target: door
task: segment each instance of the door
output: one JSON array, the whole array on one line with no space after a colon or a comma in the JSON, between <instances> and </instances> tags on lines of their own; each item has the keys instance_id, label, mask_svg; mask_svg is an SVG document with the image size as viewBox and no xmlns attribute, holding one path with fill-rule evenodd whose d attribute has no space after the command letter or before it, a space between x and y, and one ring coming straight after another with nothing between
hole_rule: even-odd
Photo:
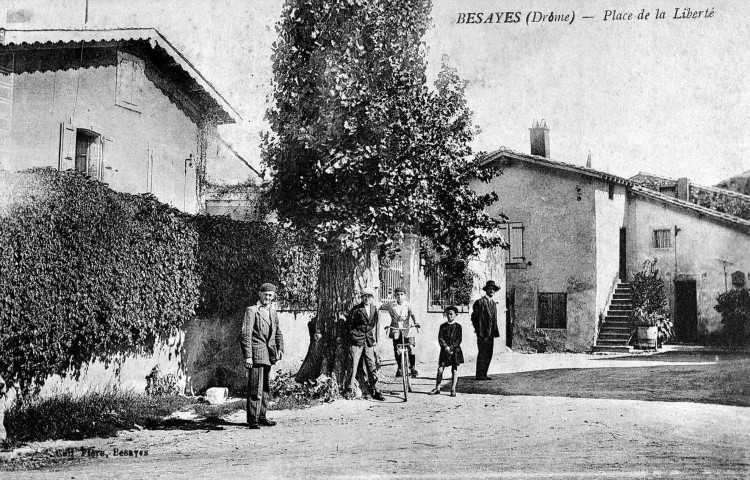
<instances>
[{"instance_id":1,"label":"door","mask_svg":"<svg viewBox=\"0 0 750 480\"><path fill-rule=\"evenodd\" d=\"M695 343L697 340L697 301L696 280L677 280L675 283L675 296L674 329L675 337L678 342L685 343Z\"/></svg>"},{"instance_id":2,"label":"door","mask_svg":"<svg viewBox=\"0 0 750 480\"><path fill-rule=\"evenodd\" d=\"M506 346L510 348L512 347L513 333L513 326L515 318L514 303L514 291L508 291L506 295Z\"/></svg>"},{"instance_id":3,"label":"door","mask_svg":"<svg viewBox=\"0 0 750 480\"><path fill-rule=\"evenodd\" d=\"M627 272L626 249L626 228L622 227L620 230L619 257L619 279L624 282L627 281Z\"/></svg>"}]
</instances>

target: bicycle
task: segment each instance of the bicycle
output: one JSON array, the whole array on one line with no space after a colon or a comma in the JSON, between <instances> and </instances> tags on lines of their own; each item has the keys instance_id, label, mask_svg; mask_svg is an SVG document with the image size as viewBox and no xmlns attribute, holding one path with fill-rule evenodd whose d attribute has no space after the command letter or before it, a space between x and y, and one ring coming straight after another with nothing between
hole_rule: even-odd
<instances>
[{"instance_id":1,"label":"bicycle","mask_svg":"<svg viewBox=\"0 0 750 480\"><path fill-rule=\"evenodd\" d=\"M410 382L410 378L408 366L408 345L406 339L406 335L411 328L416 328L419 332L419 326L415 323L413 327L405 326L407 327L394 328L390 326L386 326L385 329L387 330L400 332L401 343L397 347L399 358L400 356L399 367L402 372L402 380L404 395L404 401L408 402L408 392L412 391Z\"/></svg>"}]
</instances>

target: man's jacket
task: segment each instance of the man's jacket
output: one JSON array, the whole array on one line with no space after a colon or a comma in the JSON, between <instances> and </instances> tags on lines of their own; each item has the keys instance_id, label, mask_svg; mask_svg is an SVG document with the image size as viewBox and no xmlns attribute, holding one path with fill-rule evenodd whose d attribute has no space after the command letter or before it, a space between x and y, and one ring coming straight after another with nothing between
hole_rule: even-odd
<instances>
[{"instance_id":1,"label":"man's jacket","mask_svg":"<svg viewBox=\"0 0 750 480\"><path fill-rule=\"evenodd\" d=\"M279 356L284 350L283 336L279 328L278 315L273 307L260 308L260 304L248 307L245 311L240 341L245 359L252 358L254 365L271 365L275 364Z\"/></svg>"},{"instance_id":2,"label":"man's jacket","mask_svg":"<svg viewBox=\"0 0 750 480\"><path fill-rule=\"evenodd\" d=\"M365 346L372 347L377 341L376 334L379 319L378 314L378 307L372 303L370 306L370 314L368 317L364 303L360 303L351 310L348 318L347 325L350 345L357 346Z\"/></svg>"},{"instance_id":3,"label":"man's jacket","mask_svg":"<svg viewBox=\"0 0 750 480\"><path fill-rule=\"evenodd\" d=\"M497 321L497 303L485 296L474 302L472 311L471 320L475 330L476 336L482 338L499 337L499 331Z\"/></svg>"}]
</instances>

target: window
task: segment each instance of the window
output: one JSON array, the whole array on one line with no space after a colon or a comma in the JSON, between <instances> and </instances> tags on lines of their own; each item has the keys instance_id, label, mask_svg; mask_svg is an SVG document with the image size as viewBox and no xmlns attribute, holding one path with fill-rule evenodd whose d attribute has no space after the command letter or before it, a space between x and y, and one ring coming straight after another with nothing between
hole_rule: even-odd
<instances>
[{"instance_id":1,"label":"window","mask_svg":"<svg viewBox=\"0 0 750 480\"><path fill-rule=\"evenodd\" d=\"M102 150L101 137L97 134L88 130L81 129L77 129L76 134L75 162L74 166L75 170L82 172L95 179L100 179L100 170L102 155Z\"/></svg>"},{"instance_id":2,"label":"window","mask_svg":"<svg viewBox=\"0 0 750 480\"><path fill-rule=\"evenodd\" d=\"M567 321L567 293L539 293L538 298L539 307L538 314L538 328L557 329L565 329Z\"/></svg>"},{"instance_id":3,"label":"window","mask_svg":"<svg viewBox=\"0 0 750 480\"><path fill-rule=\"evenodd\" d=\"M381 301L395 301L395 289L399 287L407 287L401 283L403 283L403 264L401 256L398 255L393 258L381 258L380 268L381 290Z\"/></svg>"},{"instance_id":4,"label":"window","mask_svg":"<svg viewBox=\"0 0 750 480\"><path fill-rule=\"evenodd\" d=\"M468 311L468 305L462 304L456 299L455 295L449 293L445 291L444 274L439 268L435 268L432 273L428 274L428 311L437 311L442 312L445 307L452 305L458 306L460 311Z\"/></svg>"},{"instance_id":5,"label":"window","mask_svg":"<svg viewBox=\"0 0 750 480\"><path fill-rule=\"evenodd\" d=\"M501 229L502 236L507 240L510 245L508 250L504 250L505 254L505 262L508 268L524 268L526 259L524 255L523 242L524 228L523 223L519 222L510 222Z\"/></svg>"},{"instance_id":6,"label":"window","mask_svg":"<svg viewBox=\"0 0 750 480\"><path fill-rule=\"evenodd\" d=\"M145 66L144 60L133 55L124 52L118 51L118 59L116 81L116 92L115 105L123 107L140 113L142 104Z\"/></svg>"},{"instance_id":7,"label":"window","mask_svg":"<svg viewBox=\"0 0 750 480\"><path fill-rule=\"evenodd\" d=\"M613 201L615 189L615 185L611 183L609 184L608 185L608 198Z\"/></svg>"},{"instance_id":8,"label":"window","mask_svg":"<svg viewBox=\"0 0 750 480\"><path fill-rule=\"evenodd\" d=\"M86 129L77 129L70 125L63 123L60 127L59 168L61 171L74 169L86 174L94 179L101 180L101 175L103 156L103 137L97 133Z\"/></svg>"},{"instance_id":9,"label":"window","mask_svg":"<svg viewBox=\"0 0 750 480\"><path fill-rule=\"evenodd\" d=\"M652 248L671 248L671 229L654 229L652 236Z\"/></svg>"}]
</instances>

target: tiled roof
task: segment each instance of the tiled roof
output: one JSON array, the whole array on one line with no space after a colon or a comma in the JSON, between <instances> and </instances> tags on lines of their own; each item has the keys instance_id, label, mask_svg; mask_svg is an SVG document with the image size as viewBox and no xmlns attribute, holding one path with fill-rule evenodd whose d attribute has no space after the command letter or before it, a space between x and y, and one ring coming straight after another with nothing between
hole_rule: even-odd
<instances>
[{"instance_id":1,"label":"tiled roof","mask_svg":"<svg viewBox=\"0 0 750 480\"><path fill-rule=\"evenodd\" d=\"M494 161L502 161L502 159L513 159L557 169L574 172L608 181L625 185L630 191L643 196L662 201L672 205L681 207L712 218L739 229L746 233L750 233L750 221L693 203L677 199L642 186L631 180L587 167L569 164L538 156L525 154L502 148L487 155L479 160L480 165L487 165Z\"/></svg>"},{"instance_id":2,"label":"tiled roof","mask_svg":"<svg viewBox=\"0 0 750 480\"><path fill-rule=\"evenodd\" d=\"M562 170L574 172L587 176L596 178L628 186L634 185L632 181L621 177L597 170L588 167L575 165L549 159L549 158L533 155L525 154L502 148L487 155L479 160L480 165L487 165L494 161L499 161L504 158L518 160L530 163Z\"/></svg>"},{"instance_id":3,"label":"tiled roof","mask_svg":"<svg viewBox=\"0 0 750 480\"><path fill-rule=\"evenodd\" d=\"M673 205L681 207L718 220L736 227L740 227L746 233L750 233L750 221L690 202L677 199L669 195L665 195L645 187L635 185L631 187L631 191L639 195L655 199Z\"/></svg>"},{"instance_id":4,"label":"tiled roof","mask_svg":"<svg viewBox=\"0 0 750 480\"><path fill-rule=\"evenodd\" d=\"M0 46L46 45L86 42L92 42L96 43L107 42L148 41L152 49L159 48L165 52L186 72L217 105L225 114L227 123L239 122L242 120L239 114L200 72L163 36L154 28L127 28L125 29L82 30L51 29L47 30L0 30Z\"/></svg>"}]
</instances>

